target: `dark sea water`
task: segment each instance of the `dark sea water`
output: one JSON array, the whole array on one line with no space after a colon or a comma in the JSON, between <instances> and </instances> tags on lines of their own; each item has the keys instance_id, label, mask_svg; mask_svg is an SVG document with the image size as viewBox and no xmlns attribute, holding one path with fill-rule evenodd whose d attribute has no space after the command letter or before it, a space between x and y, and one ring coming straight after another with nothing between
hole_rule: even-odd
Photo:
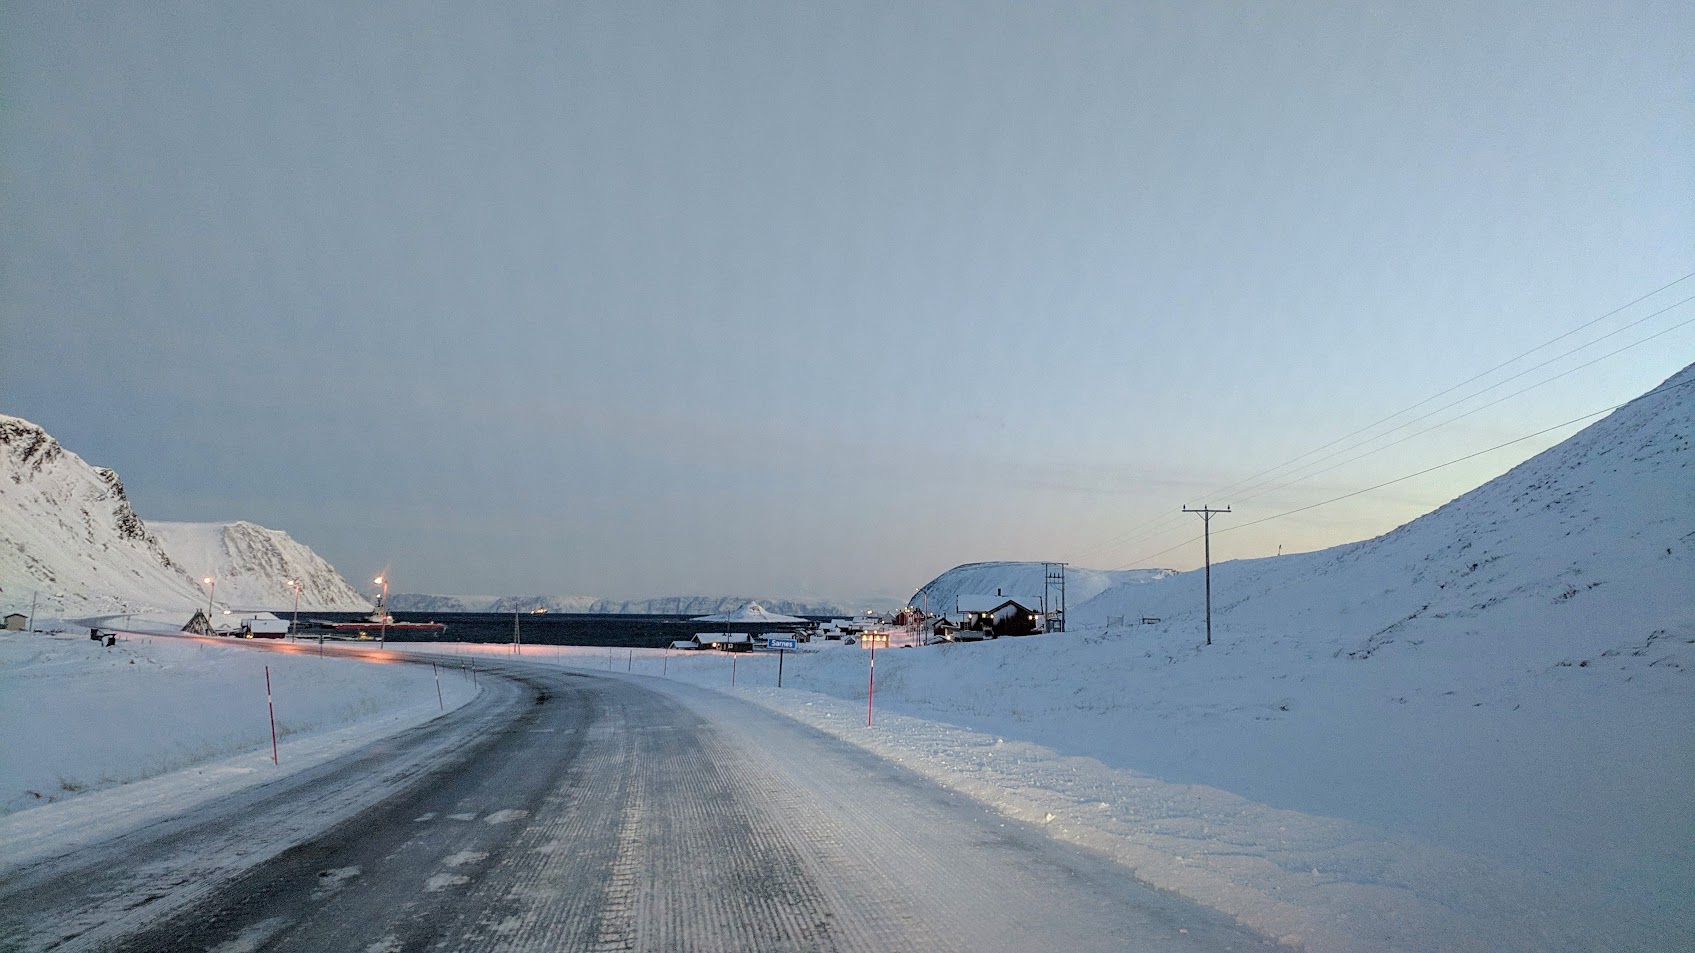
<instances>
[{"instance_id":1,"label":"dark sea water","mask_svg":"<svg viewBox=\"0 0 1695 953\"><path fill-rule=\"evenodd\" d=\"M519 615L518 622L522 641L526 644L574 645L664 648L673 641L687 639L695 632L724 632L723 624L693 622L687 616L615 614L604 615L545 613ZM454 613L394 612L396 622L441 622L447 627L442 634L389 629L388 641L506 643L513 642L514 615L497 613ZM312 613L312 618L333 621L355 621L364 617L359 613ZM732 631L755 632L786 629L790 627L732 625ZM301 638L311 637L303 613ZM374 638L381 626L373 626L370 633Z\"/></svg>"}]
</instances>

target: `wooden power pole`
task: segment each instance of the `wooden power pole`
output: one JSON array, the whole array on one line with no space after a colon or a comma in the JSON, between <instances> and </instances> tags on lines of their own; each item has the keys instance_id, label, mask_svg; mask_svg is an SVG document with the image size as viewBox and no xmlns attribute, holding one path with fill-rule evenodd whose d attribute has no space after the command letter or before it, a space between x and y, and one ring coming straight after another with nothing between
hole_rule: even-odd
<instances>
[{"instance_id":1,"label":"wooden power pole","mask_svg":"<svg viewBox=\"0 0 1695 953\"><path fill-rule=\"evenodd\" d=\"M1196 509L1184 507L1182 511L1186 513L1194 513L1202 516L1204 525L1205 551L1205 563L1206 643L1209 647L1212 643L1211 634L1212 630L1211 621L1210 588L1210 520L1215 515L1232 512L1228 506L1221 510L1214 510L1207 506Z\"/></svg>"}]
</instances>

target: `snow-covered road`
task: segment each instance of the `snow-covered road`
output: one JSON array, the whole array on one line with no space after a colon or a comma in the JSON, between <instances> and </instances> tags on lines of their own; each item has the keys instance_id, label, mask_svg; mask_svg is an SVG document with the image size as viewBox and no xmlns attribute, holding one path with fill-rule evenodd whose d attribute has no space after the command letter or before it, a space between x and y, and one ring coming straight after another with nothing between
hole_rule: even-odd
<instances>
[{"instance_id":1,"label":"snow-covered road","mask_svg":"<svg viewBox=\"0 0 1695 953\"><path fill-rule=\"evenodd\" d=\"M841 740L738 699L687 685L490 661L513 680L455 713L354 755L191 813L8 875L0 891L0 933L19 949L278 950L1246 950L1263 944L1218 915L1138 883L1123 868L1042 834Z\"/></svg>"}]
</instances>

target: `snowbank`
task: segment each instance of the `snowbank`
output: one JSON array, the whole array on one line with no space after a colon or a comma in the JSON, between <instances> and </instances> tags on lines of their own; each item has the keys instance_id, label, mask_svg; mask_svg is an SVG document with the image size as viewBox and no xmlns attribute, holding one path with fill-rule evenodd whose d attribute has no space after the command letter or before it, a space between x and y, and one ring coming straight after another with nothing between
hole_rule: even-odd
<instances>
[{"instance_id":1,"label":"snowbank","mask_svg":"<svg viewBox=\"0 0 1695 953\"><path fill-rule=\"evenodd\" d=\"M75 629L59 635L0 633L0 815L24 812L83 794L212 763L243 753L259 754L270 768L271 740L265 670L268 665L283 769L299 767L291 752L318 737L337 732L340 751L435 717L470 700L476 689L456 672L441 679L441 702L430 667L318 655L308 643L253 644L228 640L129 635L109 649ZM241 782L222 773L206 777L206 784ZM315 756L327 755L322 745L313 747Z\"/></svg>"},{"instance_id":2,"label":"snowbank","mask_svg":"<svg viewBox=\"0 0 1695 953\"><path fill-rule=\"evenodd\" d=\"M727 691L886 757L1006 814L1120 862L1145 881L1231 916L1267 937L1301 950L1347 953L1388 950L1477 951L1689 950L1695 942L1695 921L1676 898L1688 879L1688 864L1674 862L1688 828L1678 816L1633 817L1649 827L1574 870L1548 870L1426 836L1430 831L1394 831L1340 816L1294 811L1209 785L1185 783L1071 753L1081 737L1108 751L1125 750L1108 708L1064 717L1068 684L1056 681L1042 697L1009 702L1019 717L999 719L1009 704L996 685L1022 664L1021 653L1050 650L1075 657L1078 638L1041 636L935 649L878 650L875 726L866 727L867 652L836 645L787 653L778 691L775 656L525 645L524 659L619 677L637 677L660 689L669 680ZM1574 826L1513 827L1504 834L1533 850L1588 851L1601 836ZM1477 780L1497 797L1537 798L1530 781L1515 787L1499 772ZM992 663L986 678L954 678L949 671L971 652ZM1635 883L1614 882L1626 850L1645 850L1642 873L1621 872ZM450 651L510 656L510 649L458 645ZM1618 795L1633 782L1603 777L1594 782ZM1228 764L1240 748L1220 748L1209 763ZM1377 778L1378 794L1389 795L1401 778ZM1615 756L1618 762L1655 760L1636 751ZM1054 746L1023 741L1034 733L1055 738ZM1353 751L1335 750L1330 759L1347 766ZM1256 761L1236 769L1245 778L1262 766ZM1231 723L1227 699L1213 713ZM915 688L930 698L925 706L912 703ZM831 695L796 687L829 685ZM1170 739L1182 727L1155 727ZM1614 808L1631 817L1632 803Z\"/></svg>"}]
</instances>

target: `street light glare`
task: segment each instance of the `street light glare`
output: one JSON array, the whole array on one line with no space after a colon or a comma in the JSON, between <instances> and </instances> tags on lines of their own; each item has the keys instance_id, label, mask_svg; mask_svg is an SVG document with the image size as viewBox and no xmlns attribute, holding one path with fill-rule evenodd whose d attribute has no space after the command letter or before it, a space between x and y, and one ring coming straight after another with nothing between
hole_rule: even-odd
<instances>
[{"instance_id":1,"label":"street light glare","mask_svg":"<svg viewBox=\"0 0 1695 953\"><path fill-rule=\"evenodd\" d=\"M374 584L384 584L384 578L381 576L374 578Z\"/></svg>"},{"instance_id":2,"label":"street light glare","mask_svg":"<svg viewBox=\"0 0 1695 953\"><path fill-rule=\"evenodd\" d=\"M213 579L210 577L204 577L202 581L204 585L205 584L210 585L213 583Z\"/></svg>"}]
</instances>

